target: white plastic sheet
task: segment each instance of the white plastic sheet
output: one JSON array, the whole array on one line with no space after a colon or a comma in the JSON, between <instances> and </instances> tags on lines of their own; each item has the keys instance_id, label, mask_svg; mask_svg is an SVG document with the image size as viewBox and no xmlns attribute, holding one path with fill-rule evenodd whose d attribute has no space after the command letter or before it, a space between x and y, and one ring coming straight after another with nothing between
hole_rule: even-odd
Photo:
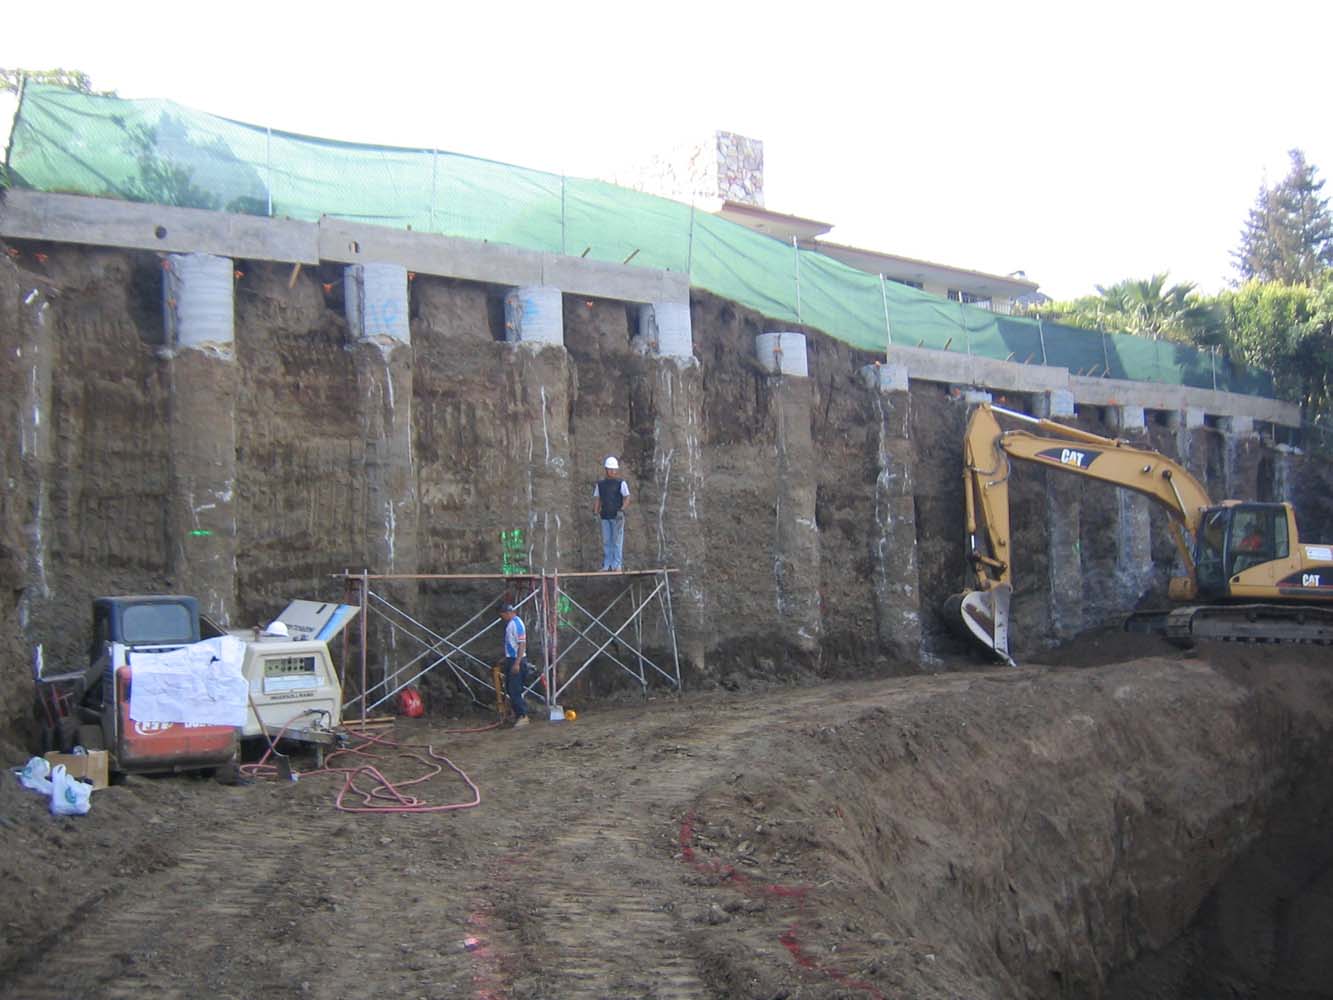
<instances>
[{"instance_id":1,"label":"white plastic sheet","mask_svg":"<svg viewBox=\"0 0 1333 1000\"><path fill-rule=\"evenodd\" d=\"M206 640L168 652L158 653L133 652L131 660L132 673L130 715L135 722L180 723L198 725L243 726L246 719L248 687L241 670L244 648L242 641L231 635Z\"/></svg>"}]
</instances>

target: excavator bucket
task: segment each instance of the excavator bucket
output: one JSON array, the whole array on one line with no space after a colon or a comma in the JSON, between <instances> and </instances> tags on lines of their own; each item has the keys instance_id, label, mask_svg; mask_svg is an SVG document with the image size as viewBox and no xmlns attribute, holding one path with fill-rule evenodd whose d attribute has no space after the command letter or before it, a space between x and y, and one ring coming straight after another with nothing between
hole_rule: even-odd
<instances>
[{"instance_id":1,"label":"excavator bucket","mask_svg":"<svg viewBox=\"0 0 1333 1000\"><path fill-rule=\"evenodd\" d=\"M999 584L986 591L968 591L950 598L945 607L946 615L955 627L961 627L967 635L979 642L1001 660L1011 666L1016 665L1009 653L1008 633L1011 586L1007 584Z\"/></svg>"}]
</instances>

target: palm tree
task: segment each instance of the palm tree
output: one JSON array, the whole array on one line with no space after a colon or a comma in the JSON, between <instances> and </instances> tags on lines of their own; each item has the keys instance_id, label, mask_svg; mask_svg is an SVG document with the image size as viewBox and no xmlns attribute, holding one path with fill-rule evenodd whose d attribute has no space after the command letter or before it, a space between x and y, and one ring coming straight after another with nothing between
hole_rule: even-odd
<instances>
[{"instance_id":1,"label":"palm tree","mask_svg":"<svg viewBox=\"0 0 1333 1000\"><path fill-rule=\"evenodd\" d=\"M1100 297L1090 297L1081 302L1083 313L1097 328L1193 344L1217 343L1221 337L1221 324L1213 309L1195 295L1193 283L1180 283L1167 286L1168 273L1163 272L1146 279L1126 279L1110 286L1096 286Z\"/></svg>"}]
</instances>

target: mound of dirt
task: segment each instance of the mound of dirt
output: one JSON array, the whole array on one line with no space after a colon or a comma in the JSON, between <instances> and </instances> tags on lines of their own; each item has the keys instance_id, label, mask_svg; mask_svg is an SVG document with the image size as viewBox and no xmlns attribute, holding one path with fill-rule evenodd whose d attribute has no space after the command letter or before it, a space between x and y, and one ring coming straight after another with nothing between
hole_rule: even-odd
<instances>
[{"instance_id":1,"label":"mound of dirt","mask_svg":"<svg viewBox=\"0 0 1333 1000\"><path fill-rule=\"evenodd\" d=\"M1128 632L1117 622L1088 630L1069 640L1026 658L1027 663L1068 667L1091 667L1152 657L1167 659L1174 659L1189 655L1187 651L1169 642L1161 635L1138 632Z\"/></svg>"}]
</instances>

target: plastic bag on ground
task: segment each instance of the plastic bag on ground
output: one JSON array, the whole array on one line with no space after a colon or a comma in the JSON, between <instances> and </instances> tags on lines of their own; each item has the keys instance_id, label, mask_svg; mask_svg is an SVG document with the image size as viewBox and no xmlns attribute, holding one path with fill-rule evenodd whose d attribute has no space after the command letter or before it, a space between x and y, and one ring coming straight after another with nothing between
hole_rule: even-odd
<instances>
[{"instance_id":1,"label":"plastic bag on ground","mask_svg":"<svg viewBox=\"0 0 1333 1000\"><path fill-rule=\"evenodd\" d=\"M45 758L38 756L30 757L28 762L18 774L18 778L21 784L28 789L50 795L52 790L52 784L50 780L51 765Z\"/></svg>"},{"instance_id":2,"label":"plastic bag on ground","mask_svg":"<svg viewBox=\"0 0 1333 1000\"><path fill-rule=\"evenodd\" d=\"M83 815L90 811L92 786L69 776L64 765L56 765L51 772L52 793L51 798L51 812L56 815Z\"/></svg>"}]
</instances>

